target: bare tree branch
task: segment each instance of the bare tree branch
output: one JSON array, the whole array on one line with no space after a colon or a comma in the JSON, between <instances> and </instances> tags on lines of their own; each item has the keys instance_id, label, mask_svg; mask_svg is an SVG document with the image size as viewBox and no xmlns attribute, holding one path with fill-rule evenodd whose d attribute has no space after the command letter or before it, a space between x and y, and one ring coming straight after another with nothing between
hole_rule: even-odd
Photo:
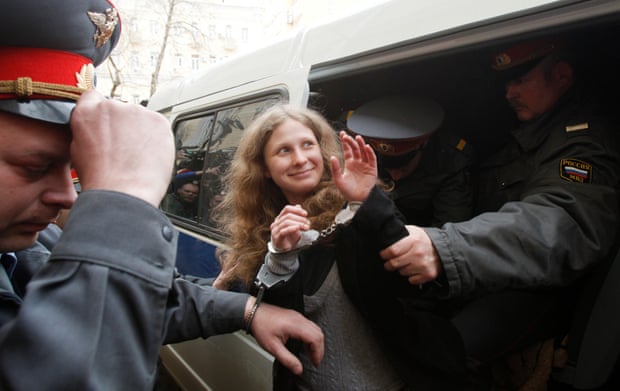
<instances>
[{"instance_id":1,"label":"bare tree branch","mask_svg":"<svg viewBox=\"0 0 620 391\"><path fill-rule=\"evenodd\" d=\"M150 95L153 95L157 87L160 70L164 59L166 49L168 42L170 31L172 24L174 9L177 3L177 0L168 0L167 19L165 26L164 33L160 50L151 79L150 91Z\"/></svg>"},{"instance_id":2,"label":"bare tree branch","mask_svg":"<svg viewBox=\"0 0 620 391\"><path fill-rule=\"evenodd\" d=\"M122 83L120 75L121 72L114 61L112 56L109 56L107 62L108 70L110 77L112 81L112 86L110 90L110 97L114 97L117 89Z\"/></svg>"}]
</instances>

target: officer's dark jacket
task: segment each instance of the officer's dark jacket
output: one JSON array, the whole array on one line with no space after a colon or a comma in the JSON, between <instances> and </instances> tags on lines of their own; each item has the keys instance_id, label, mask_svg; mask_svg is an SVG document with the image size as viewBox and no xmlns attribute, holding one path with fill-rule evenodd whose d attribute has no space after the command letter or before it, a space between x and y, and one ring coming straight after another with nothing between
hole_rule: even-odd
<instances>
[{"instance_id":1,"label":"officer's dark jacket","mask_svg":"<svg viewBox=\"0 0 620 391\"><path fill-rule=\"evenodd\" d=\"M464 297L480 293L505 289L543 288L565 286L573 282L608 254L616 238L618 215L618 173L620 169L617 125L594 110L597 104L570 92L553 110L534 122L528 123L512 132L512 137L504 148L482 165L480 175L479 212L484 212L469 221L426 229L441 259L449 286L447 297Z\"/></svg>"},{"instance_id":2,"label":"officer's dark jacket","mask_svg":"<svg viewBox=\"0 0 620 391\"><path fill-rule=\"evenodd\" d=\"M338 232L334 240L323 246L313 247L299 254L300 268L289 281L266 291L265 300L304 313L303 295L313 295L322 284L334 262L337 262L340 278L345 291L355 306L368 321L384 351L403 380L413 388L428 389L435 387L453 388L459 385L464 373L464 354L460 338L454 328L446 319L437 317L429 313L405 314L398 297L409 294L411 288L406 279L396 273L386 271L383 267L383 261L377 256L380 251L407 235L403 218L387 195L375 187L368 198L359 209L351 224ZM293 375L279 364L275 363L274 390L295 390ZM297 353L302 346L293 341L288 346Z\"/></svg>"},{"instance_id":3,"label":"officer's dark jacket","mask_svg":"<svg viewBox=\"0 0 620 391\"><path fill-rule=\"evenodd\" d=\"M429 140L423 151L419 165L413 173L395 182L393 190L389 193L399 210L405 216L407 223L420 226L440 226L447 222L455 222L467 220L472 217L473 207L472 185L470 179L470 172L473 161L473 147L463 139L448 131L438 130ZM381 176L387 178L386 173Z\"/></svg>"}]
</instances>

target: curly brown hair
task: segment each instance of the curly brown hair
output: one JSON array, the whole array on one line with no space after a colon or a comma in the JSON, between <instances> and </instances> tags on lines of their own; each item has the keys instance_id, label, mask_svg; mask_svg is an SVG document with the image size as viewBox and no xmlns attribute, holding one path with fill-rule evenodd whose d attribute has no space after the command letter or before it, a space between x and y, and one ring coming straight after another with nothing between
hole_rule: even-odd
<instances>
[{"instance_id":1,"label":"curly brown hair","mask_svg":"<svg viewBox=\"0 0 620 391\"><path fill-rule=\"evenodd\" d=\"M225 282L241 281L249 287L263 261L266 251L266 244L270 239L270 225L283 208L288 202L279 187L263 174L267 171L264 154L264 148L275 129L288 119L297 121L312 130L320 146L325 169L322 180L313 194L303 202L302 207L307 211L313 229L320 230L328 226L346 201L333 182L329 161L331 156L337 156L342 163L342 152L338 135L321 114L311 109L289 105L276 105L259 115L244 132L225 178L225 197L215 210L215 220L227 235L228 250L223 254L222 269L228 271Z\"/></svg>"}]
</instances>

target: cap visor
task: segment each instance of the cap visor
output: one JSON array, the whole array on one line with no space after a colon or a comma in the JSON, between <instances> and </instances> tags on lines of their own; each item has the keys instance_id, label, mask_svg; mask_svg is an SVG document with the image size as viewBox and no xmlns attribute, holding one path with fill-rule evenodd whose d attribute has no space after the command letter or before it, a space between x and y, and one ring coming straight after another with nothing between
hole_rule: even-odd
<instances>
[{"instance_id":1,"label":"cap visor","mask_svg":"<svg viewBox=\"0 0 620 391\"><path fill-rule=\"evenodd\" d=\"M505 83L518 79L526 74L534 68L541 62L543 58L537 58L537 59L503 70L497 70L496 73L498 81Z\"/></svg>"},{"instance_id":2,"label":"cap visor","mask_svg":"<svg viewBox=\"0 0 620 391\"><path fill-rule=\"evenodd\" d=\"M72 111L75 106L75 102L67 101L43 100L34 100L22 102L12 99L0 100L0 110L30 118L58 124L69 124Z\"/></svg>"}]
</instances>

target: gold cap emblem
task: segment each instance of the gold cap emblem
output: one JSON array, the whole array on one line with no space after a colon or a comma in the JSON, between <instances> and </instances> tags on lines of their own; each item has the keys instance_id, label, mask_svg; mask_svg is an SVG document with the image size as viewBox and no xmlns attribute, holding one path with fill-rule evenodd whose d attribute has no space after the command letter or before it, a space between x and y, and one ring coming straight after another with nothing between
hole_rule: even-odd
<instances>
[{"instance_id":1,"label":"gold cap emblem","mask_svg":"<svg viewBox=\"0 0 620 391\"><path fill-rule=\"evenodd\" d=\"M93 37L97 48L103 46L110 38L118 22L118 11L114 8L107 8L104 13L101 13L88 11L89 18L96 27L97 29Z\"/></svg>"}]
</instances>

